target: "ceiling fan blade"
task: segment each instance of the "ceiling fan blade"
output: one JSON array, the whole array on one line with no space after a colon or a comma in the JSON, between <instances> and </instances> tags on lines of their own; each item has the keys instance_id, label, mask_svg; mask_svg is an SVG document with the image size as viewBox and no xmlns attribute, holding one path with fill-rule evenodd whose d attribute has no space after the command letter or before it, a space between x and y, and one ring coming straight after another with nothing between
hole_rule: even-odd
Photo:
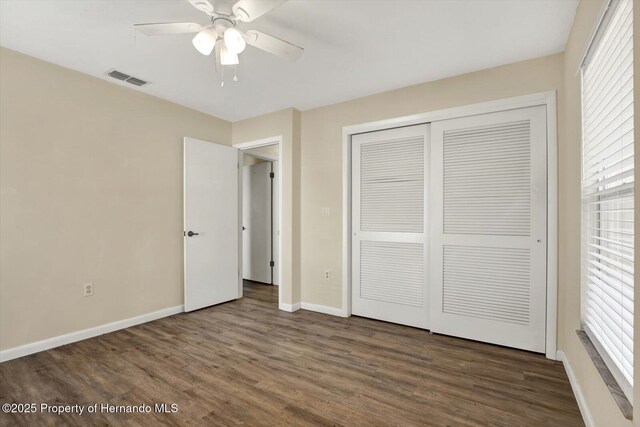
<instances>
[{"instance_id":1,"label":"ceiling fan blade","mask_svg":"<svg viewBox=\"0 0 640 427\"><path fill-rule=\"evenodd\" d=\"M238 0L232 7L232 11L238 20L246 22L250 22L276 8L288 0Z\"/></svg>"},{"instance_id":2,"label":"ceiling fan blade","mask_svg":"<svg viewBox=\"0 0 640 427\"><path fill-rule=\"evenodd\" d=\"M200 24L189 22L174 22L172 23L155 23L135 24L134 28L139 31L148 36L167 35L179 34L194 33L201 31L204 27Z\"/></svg>"},{"instance_id":3,"label":"ceiling fan blade","mask_svg":"<svg viewBox=\"0 0 640 427\"><path fill-rule=\"evenodd\" d=\"M214 13L214 8L212 4L207 0L187 0L191 5L200 11L205 13L209 15L213 15Z\"/></svg>"},{"instance_id":4,"label":"ceiling fan blade","mask_svg":"<svg viewBox=\"0 0 640 427\"><path fill-rule=\"evenodd\" d=\"M302 56L304 49L288 42L267 34L254 30L250 30L245 33L245 39L248 44L272 54L283 58L293 62L297 60Z\"/></svg>"}]
</instances>

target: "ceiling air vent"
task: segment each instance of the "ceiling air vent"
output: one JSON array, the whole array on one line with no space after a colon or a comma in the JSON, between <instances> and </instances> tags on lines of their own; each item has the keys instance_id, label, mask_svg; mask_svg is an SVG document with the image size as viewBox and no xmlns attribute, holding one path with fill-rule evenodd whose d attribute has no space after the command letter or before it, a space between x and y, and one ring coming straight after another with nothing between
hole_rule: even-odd
<instances>
[{"instance_id":1,"label":"ceiling air vent","mask_svg":"<svg viewBox=\"0 0 640 427\"><path fill-rule=\"evenodd\" d=\"M144 86L148 84L148 82L143 80L115 70L112 70L107 73L107 75L118 80L126 82L132 84L136 86Z\"/></svg>"},{"instance_id":2,"label":"ceiling air vent","mask_svg":"<svg viewBox=\"0 0 640 427\"><path fill-rule=\"evenodd\" d=\"M143 86L147 84L148 82L145 81L134 77L131 77L125 80L128 83L130 83L137 86Z\"/></svg>"}]
</instances>

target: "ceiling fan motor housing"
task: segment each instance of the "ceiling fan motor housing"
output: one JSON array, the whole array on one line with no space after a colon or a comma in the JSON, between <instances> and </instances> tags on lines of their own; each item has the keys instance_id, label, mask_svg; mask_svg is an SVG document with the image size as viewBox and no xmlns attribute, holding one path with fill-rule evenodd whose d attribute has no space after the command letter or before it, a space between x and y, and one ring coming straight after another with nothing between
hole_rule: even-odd
<instances>
[{"instance_id":1,"label":"ceiling fan motor housing","mask_svg":"<svg viewBox=\"0 0 640 427\"><path fill-rule=\"evenodd\" d=\"M228 18L222 17L218 17L213 19L212 24L213 28L218 34L218 35L222 37L226 29L236 26L234 22Z\"/></svg>"}]
</instances>

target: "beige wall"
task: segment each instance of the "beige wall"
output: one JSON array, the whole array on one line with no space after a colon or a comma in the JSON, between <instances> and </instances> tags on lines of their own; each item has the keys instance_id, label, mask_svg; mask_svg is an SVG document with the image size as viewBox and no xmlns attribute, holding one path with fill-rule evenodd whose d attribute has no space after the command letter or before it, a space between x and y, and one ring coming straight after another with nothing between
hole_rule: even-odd
<instances>
[{"instance_id":1,"label":"beige wall","mask_svg":"<svg viewBox=\"0 0 640 427\"><path fill-rule=\"evenodd\" d=\"M332 307L341 308L342 282L342 127L372 121L432 111L452 107L551 90L562 90L562 79L563 55L559 54L541 58L498 67L442 80L426 83L308 111L302 112L301 215L302 257L301 271L302 301ZM331 207L331 217L321 217L321 207ZM328 269L333 272L330 280L323 279L323 271Z\"/></svg>"},{"instance_id":2,"label":"beige wall","mask_svg":"<svg viewBox=\"0 0 640 427\"><path fill-rule=\"evenodd\" d=\"M0 53L0 330L0 350L182 304L182 137L188 136L225 144L231 143L231 123L95 78L1 48ZM82 285L85 281L96 284L93 297L82 297Z\"/></svg>"},{"instance_id":3,"label":"beige wall","mask_svg":"<svg viewBox=\"0 0 640 427\"><path fill-rule=\"evenodd\" d=\"M282 225L282 255L281 268L282 279L280 291L282 295L282 302L286 304L294 304L300 302L300 236L299 232L300 198L300 112L294 109L287 109L281 111L233 123L233 144L254 141L277 136L282 136L282 145L280 149L282 153Z\"/></svg>"},{"instance_id":4,"label":"beige wall","mask_svg":"<svg viewBox=\"0 0 640 427\"><path fill-rule=\"evenodd\" d=\"M249 166L261 163L264 163L268 161L247 154L246 153L243 157L243 166Z\"/></svg>"},{"instance_id":5,"label":"beige wall","mask_svg":"<svg viewBox=\"0 0 640 427\"><path fill-rule=\"evenodd\" d=\"M245 150L243 158L243 164L246 166L261 163L268 161L259 157L255 157L252 153L261 154L265 154L273 157L277 157L279 153L279 144L271 145L257 147L250 150Z\"/></svg>"},{"instance_id":6,"label":"beige wall","mask_svg":"<svg viewBox=\"0 0 640 427\"><path fill-rule=\"evenodd\" d=\"M623 426L640 425L640 393L635 393L635 422L628 421L623 416L576 335L575 331L580 328L581 311L580 234L580 219L581 139L581 101L580 76L577 70L590 35L602 6L602 0L583 0L579 5L571 33L565 50L564 63L564 102L559 111L559 121L561 125L561 143L558 150L559 168L559 246L560 250L559 275L559 349L564 351L575 374L596 426ZM639 3L634 3L634 20L635 46L634 45L636 87L640 87L638 81L640 60L638 56L639 19ZM635 372L634 377L638 377L640 348L636 347L634 360ZM640 340L640 329L635 326L635 341L637 345ZM636 142L640 128L636 113ZM636 313L640 312L640 301L636 298ZM640 102L636 91L636 106ZM638 200L638 188L636 188L636 203Z\"/></svg>"},{"instance_id":7,"label":"beige wall","mask_svg":"<svg viewBox=\"0 0 640 427\"><path fill-rule=\"evenodd\" d=\"M252 153L265 154L271 156L278 156L279 152L279 146L277 145L268 145L266 146L256 147L256 148L249 150L247 150L248 153Z\"/></svg>"}]
</instances>

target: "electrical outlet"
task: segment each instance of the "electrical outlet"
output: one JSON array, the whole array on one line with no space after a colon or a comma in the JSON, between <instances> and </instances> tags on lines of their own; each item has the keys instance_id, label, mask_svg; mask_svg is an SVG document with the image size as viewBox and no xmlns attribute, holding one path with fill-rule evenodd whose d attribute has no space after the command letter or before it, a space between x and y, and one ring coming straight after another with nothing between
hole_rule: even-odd
<instances>
[{"instance_id":1,"label":"electrical outlet","mask_svg":"<svg viewBox=\"0 0 640 427\"><path fill-rule=\"evenodd\" d=\"M92 296L94 292L94 287L93 283L85 283L83 286L83 296L87 297L88 296Z\"/></svg>"},{"instance_id":2,"label":"electrical outlet","mask_svg":"<svg viewBox=\"0 0 640 427\"><path fill-rule=\"evenodd\" d=\"M327 217L331 215L331 211L330 207L322 207L321 210L321 216Z\"/></svg>"},{"instance_id":3,"label":"electrical outlet","mask_svg":"<svg viewBox=\"0 0 640 427\"><path fill-rule=\"evenodd\" d=\"M324 273L324 279L326 280L330 280L331 278L331 271L329 270L325 270Z\"/></svg>"}]
</instances>

